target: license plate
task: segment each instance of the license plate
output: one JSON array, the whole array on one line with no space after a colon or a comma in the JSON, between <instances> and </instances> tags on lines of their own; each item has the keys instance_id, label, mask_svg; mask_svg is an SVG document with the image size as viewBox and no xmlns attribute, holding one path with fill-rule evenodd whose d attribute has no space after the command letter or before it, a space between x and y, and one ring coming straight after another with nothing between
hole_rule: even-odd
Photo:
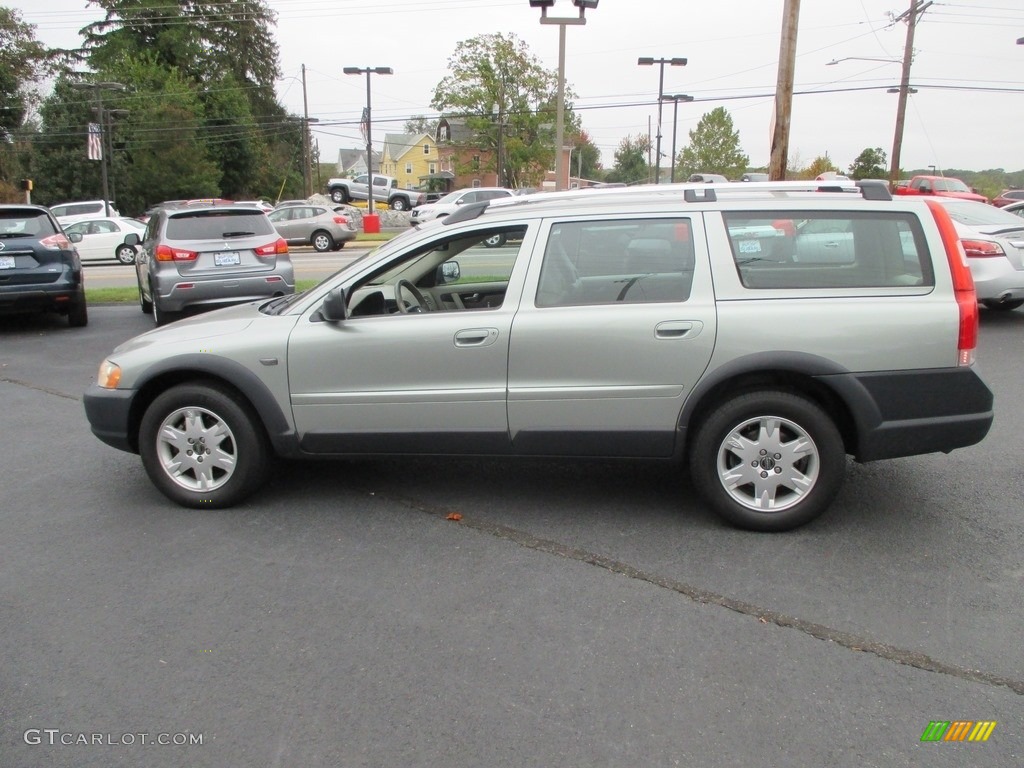
<instances>
[{"instance_id":1,"label":"license plate","mask_svg":"<svg viewBox=\"0 0 1024 768\"><path fill-rule=\"evenodd\" d=\"M237 252L223 252L215 254L215 266L221 266L236 265L240 264L240 254Z\"/></svg>"},{"instance_id":2,"label":"license plate","mask_svg":"<svg viewBox=\"0 0 1024 768\"><path fill-rule=\"evenodd\" d=\"M16 268L16 261L14 256L0 256L0 269L12 269Z\"/></svg>"}]
</instances>

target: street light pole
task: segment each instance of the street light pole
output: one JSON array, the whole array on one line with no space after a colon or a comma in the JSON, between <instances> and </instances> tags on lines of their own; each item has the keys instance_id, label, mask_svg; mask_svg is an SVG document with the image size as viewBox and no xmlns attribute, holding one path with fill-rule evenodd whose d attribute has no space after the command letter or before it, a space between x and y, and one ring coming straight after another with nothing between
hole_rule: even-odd
<instances>
[{"instance_id":1,"label":"street light pole","mask_svg":"<svg viewBox=\"0 0 1024 768\"><path fill-rule=\"evenodd\" d=\"M389 67L368 67L364 68L354 67L343 67L343 73L349 75L366 74L366 112L365 117L368 184L368 214L374 214L372 154L372 137L371 96L371 74L388 75L393 74L393 69Z\"/></svg>"},{"instance_id":2,"label":"street light pole","mask_svg":"<svg viewBox=\"0 0 1024 768\"><path fill-rule=\"evenodd\" d=\"M541 8L540 24L558 25L560 29L559 40L559 61L557 91L556 115L555 164L555 190L559 191L564 189L565 161L563 146L564 142L564 105L566 25L586 25L585 12L587 8L596 9L599 0L573 0L573 4L579 9L579 16L568 18L552 18L547 16L547 10L554 5L555 0L529 0L530 6Z\"/></svg>"},{"instance_id":3,"label":"street light pole","mask_svg":"<svg viewBox=\"0 0 1024 768\"><path fill-rule=\"evenodd\" d=\"M670 179L670 183L675 183L676 155L677 122L678 110L678 104L680 101L687 102L692 102L694 97L684 94L675 94L673 95L663 95L659 101L672 101L674 105L673 108L673 125L672 148L672 159Z\"/></svg>"},{"instance_id":4,"label":"street light pole","mask_svg":"<svg viewBox=\"0 0 1024 768\"><path fill-rule=\"evenodd\" d=\"M675 58L665 58L641 57L637 60L638 65L647 66L659 64L658 113L655 158L655 184L660 183L660 170L662 127L662 111L664 80L664 68L666 63L672 66L686 66L688 59L679 57Z\"/></svg>"}]
</instances>

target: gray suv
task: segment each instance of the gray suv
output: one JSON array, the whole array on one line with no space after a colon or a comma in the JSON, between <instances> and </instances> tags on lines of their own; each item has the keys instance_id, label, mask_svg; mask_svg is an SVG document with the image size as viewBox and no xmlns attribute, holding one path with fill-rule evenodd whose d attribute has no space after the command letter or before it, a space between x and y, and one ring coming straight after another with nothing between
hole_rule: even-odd
<instances>
[{"instance_id":1,"label":"gray suv","mask_svg":"<svg viewBox=\"0 0 1024 768\"><path fill-rule=\"evenodd\" d=\"M278 233L264 212L257 208L231 204L156 209L149 220L141 244L138 235L130 234L124 239L128 245L140 245L135 263L140 305L144 313L153 314L157 326L176 320L184 312L210 309L257 299L293 294L295 290L294 274L287 243Z\"/></svg>"},{"instance_id":2,"label":"gray suv","mask_svg":"<svg viewBox=\"0 0 1024 768\"><path fill-rule=\"evenodd\" d=\"M951 450L982 441L992 422L992 395L973 367L979 316L971 276L953 225L943 206L927 200L891 197L885 186L830 183L689 184L548 194L477 203L403 234L305 293L232 308L124 343L108 356L84 401L94 434L113 447L138 453L153 483L174 502L196 508L236 504L260 486L273 456L307 458L425 454L659 459L688 465L695 490L724 520L747 529L779 531L805 524L826 510L842 485L848 454L861 462ZM498 235L506 239L499 249L484 245Z\"/></svg>"}]
</instances>

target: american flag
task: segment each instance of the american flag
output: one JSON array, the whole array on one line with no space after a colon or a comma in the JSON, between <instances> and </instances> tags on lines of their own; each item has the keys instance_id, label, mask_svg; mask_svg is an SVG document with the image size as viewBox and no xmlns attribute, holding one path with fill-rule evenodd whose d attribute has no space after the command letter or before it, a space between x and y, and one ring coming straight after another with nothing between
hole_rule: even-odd
<instances>
[{"instance_id":1,"label":"american flag","mask_svg":"<svg viewBox=\"0 0 1024 768\"><path fill-rule=\"evenodd\" d=\"M102 138L101 127L99 123L89 123L88 128L87 155L89 160L102 160Z\"/></svg>"}]
</instances>

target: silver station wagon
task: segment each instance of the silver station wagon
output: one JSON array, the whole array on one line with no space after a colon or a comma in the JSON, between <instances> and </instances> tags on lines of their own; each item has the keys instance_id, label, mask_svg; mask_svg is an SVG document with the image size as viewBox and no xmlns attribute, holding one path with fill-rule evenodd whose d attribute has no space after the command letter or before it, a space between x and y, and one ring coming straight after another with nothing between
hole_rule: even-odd
<instances>
[{"instance_id":1,"label":"silver station wagon","mask_svg":"<svg viewBox=\"0 0 1024 768\"><path fill-rule=\"evenodd\" d=\"M138 453L151 480L172 500L189 507L222 507L237 503L260 486L274 457L339 457L427 454L662 459L688 465L696 492L727 522L753 530L785 530L807 523L827 509L843 482L847 455L866 461L957 449L982 441L992 422L992 394L973 368L979 314L971 276L952 222L941 204L891 196L882 185L832 181L803 183L689 184L548 194L476 203L399 236L307 292L228 308L147 333L121 345L102 362L97 382L84 396L92 432L113 447Z\"/></svg>"}]
</instances>

